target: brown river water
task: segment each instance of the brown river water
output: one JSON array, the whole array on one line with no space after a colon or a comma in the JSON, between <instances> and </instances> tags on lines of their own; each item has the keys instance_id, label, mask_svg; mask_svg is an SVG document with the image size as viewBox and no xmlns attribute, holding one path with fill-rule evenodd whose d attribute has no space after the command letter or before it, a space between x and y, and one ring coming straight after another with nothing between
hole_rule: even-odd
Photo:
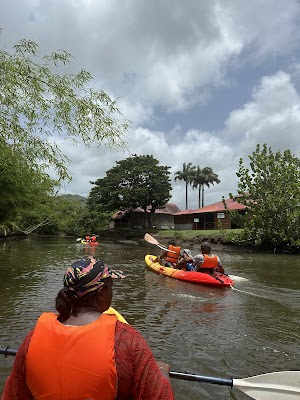
<instances>
[{"instance_id":1,"label":"brown river water","mask_svg":"<svg viewBox=\"0 0 300 400\"><path fill-rule=\"evenodd\" d=\"M93 252L95 257L104 259L115 269L122 269L127 279L114 281L114 296L112 306L118 310L128 322L142 333L148 342L156 358L169 363L172 371L186 372L209 376L242 378L270 372L300 369L300 256L269 254L239 249L228 246L214 245L213 250L222 260L226 273L236 276L235 288L218 288L178 281L169 277L161 276L146 268L144 258L145 254L159 254L159 248L142 240L137 241L125 240L103 241L94 249L76 242L76 238L30 237L31 238L0 241L0 346L17 349L28 330L33 327L38 316L44 311L54 310L54 299L61 287L64 269L76 259ZM172 379L176 400L219 399L250 399L237 389L211 384ZM0 355L0 390L11 369L14 357ZM195 256L200 250L195 246L191 251Z\"/></svg>"}]
</instances>

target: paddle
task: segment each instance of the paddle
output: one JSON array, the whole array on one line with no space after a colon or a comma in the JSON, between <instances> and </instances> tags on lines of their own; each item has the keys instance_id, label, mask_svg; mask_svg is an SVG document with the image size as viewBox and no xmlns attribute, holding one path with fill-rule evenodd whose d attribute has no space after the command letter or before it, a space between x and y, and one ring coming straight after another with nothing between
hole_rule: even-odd
<instances>
[{"instance_id":1,"label":"paddle","mask_svg":"<svg viewBox=\"0 0 300 400\"><path fill-rule=\"evenodd\" d=\"M144 236L144 238L147 242L155 245L162 249L175 254L179 254L174 251L170 250L167 248L161 245L154 237L147 233Z\"/></svg>"},{"instance_id":2,"label":"paddle","mask_svg":"<svg viewBox=\"0 0 300 400\"><path fill-rule=\"evenodd\" d=\"M181 379L229 386L238 389L254 399L261 400L295 400L300 398L300 371L288 371L274 372L250 377L242 379L221 378L197 375L193 374L176 372L170 371L170 377Z\"/></svg>"},{"instance_id":3,"label":"paddle","mask_svg":"<svg viewBox=\"0 0 300 400\"><path fill-rule=\"evenodd\" d=\"M4 354L5 357L9 356L7 355L15 356L17 352L17 350L11 349L7 347L8 348L1 348L0 346L0 354Z\"/></svg>"},{"instance_id":4,"label":"paddle","mask_svg":"<svg viewBox=\"0 0 300 400\"><path fill-rule=\"evenodd\" d=\"M169 375L171 378L194 381L222 385L229 386L232 388L236 388L253 398L259 400L294 400L299 399L300 393L300 371L286 371L274 372L250 377L242 379L224 378L205 376L193 374L170 371ZM13 349L0 347L0 354L16 356L17 350Z\"/></svg>"},{"instance_id":5,"label":"paddle","mask_svg":"<svg viewBox=\"0 0 300 400\"><path fill-rule=\"evenodd\" d=\"M81 241L83 239L81 238L77 238L76 241Z\"/></svg>"}]
</instances>

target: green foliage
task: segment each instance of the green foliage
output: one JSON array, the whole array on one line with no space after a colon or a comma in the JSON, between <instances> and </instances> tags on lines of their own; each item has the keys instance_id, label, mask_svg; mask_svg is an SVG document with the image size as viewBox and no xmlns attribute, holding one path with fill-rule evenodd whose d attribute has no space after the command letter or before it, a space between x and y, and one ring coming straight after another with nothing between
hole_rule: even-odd
<instances>
[{"instance_id":1,"label":"green foliage","mask_svg":"<svg viewBox=\"0 0 300 400\"><path fill-rule=\"evenodd\" d=\"M250 162L250 168L245 167L241 158L237 175L240 180L238 184L238 191L239 195L235 200L246 205L250 211L248 213L245 220L245 233L249 242L259 246L271 246L275 249L280 248L284 250L296 251L300 249L300 159L291 154L291 150L287 150L282 153L279 151L275 153L265 144L261 148L258 144L255 151L249 156Z\"/></svg>"},{"instance_id":2,"label":"green foliage","mask_svg":"<svg viewBox=\"0 0 300 400\"><path fill-rule=\"evenodd\" d=\"M157 208L161 207L169 201L170 197L170 192L172 188L169 179L169 167L159 165L159 161L150 155L142 156L133 155L133 156L117 162L116 165L107 172L105 177L91 183L96 186L92 188L88 198L88 207L90 211L94 210L98 212L111 211L118 209L125 210L132 210L140 206L148 215L149 226L152 226L152 216Z\"/></svg>"},{"instance_id":3,"label":"green foliage","mask_svg":"<svg viewBox=\"0 0 300 400\"><path fill-rule=\"evenodd\" d=\"M48 175L31 166L23 156L14 151L13 146L7 144L0 140L0 186L1 190L0 203L0 223L18 218L22 218L22 215L33 208L38 204L43 204L48 195L53 192L56 182L50 179Z\"/></svg>"},{"instance_id":4,"label":"green foliage","mask_svg":"<svg viewBox=\"0 0 300 400\"><path fill-rule=\"evenodd\" d=\"M86 209L85 213L82 215L81 222L81 226L79 230L77 231L82 235L88 233L92 234L93 232L99 234L100 231L108 228L111 215L111 212L108 211L98 212L94 210L90 210Z\"/></svg>"},{"instance_id":5,"label":"green foliage","mask_svg":"<svg viewBox=\"0 0 300 400\"><path fill-rule=\"evenodd\" d=\"M75 143L82 142L87 146L104 143L108 146L123 145L122 137L128 127L128 122L122 118L116 101L112 99L105 92L92 89L88 85L92 79L90 73L84 69L74 74L60 74L60 68L71 62L71 55L65 51L58 51L43 57L43 62L39 63L38 45L34 42L26 40L22 40L14 46L14 52L11 54L4 50L0 50L0 142L11 146L13 151L29 164L33 169L42 171L49 167L53 167L57 174L59 180L71 179L66 165L67 159L53 138L58 135L59 140L70 139Z\"/></svg>"},{"instance_id":6,"label":"green foliage","mask_svg":"<svg viewBox=\"0 0 300 400\"><path fill-rule=\"evenodd\" d=\"M52 53L41 58L38 52L38 44L24 39L15 45L11 53L0 49L0 187L1 191L0 206L0 223L13 220L25 227L37 225L46 219L47 225L40 226L39 231L53 233L60 232L71 233L76 229L74 215L77 209L64 202L56 204L52 195L56 186L64 179L71 179L67 166L68 158L61 152L58 142L68 139L75 143L81 142L87 146L96 146L103 143L109 147L117 145L124 145L123 136L128 127L128 121L123 119L119 111L117 102L101 90L94 90L89 87L92 77L89 72L83 69L75 74L67 74L61 73L72 58L70 54L63 50ZM56 172L57 181L51 180L45 172L50 168ZM64 215L56 220L55 215ZM58 206L58 211L53 212Z\"/></svg>"}]
</instances>

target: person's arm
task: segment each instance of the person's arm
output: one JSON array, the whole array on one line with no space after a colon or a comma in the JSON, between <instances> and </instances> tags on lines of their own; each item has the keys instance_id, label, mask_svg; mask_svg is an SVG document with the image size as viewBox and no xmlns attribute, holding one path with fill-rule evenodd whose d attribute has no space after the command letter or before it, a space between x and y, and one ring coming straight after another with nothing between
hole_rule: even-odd
<instances>
[{"instance_id":1,"label":"person's arm","mask_svg":"<svg viewBox=\"0 0 300 400\"><path fill-rule=\"evenodd\" d=\"M201 254L197 254L199 255L194 256L194 260L195 266L196 267L195 271L198 271L202 264L203 264L204 260L204 256Z\"/></svg>"},{"instance_id":2,"label":"person's arm","mask_svg":"<svg viewBox=\"0 0 300 400\"><path fill-rule=\"evenodd\" d=\"M143 400L147 399L156 400L174 400L174 396L170 381L169 374L170 368L168 364L155 360L154 356L149 346L143 336L131 326L123 324L120 331L120 322L116 331L115 344L115 353L119 384L117 400L126 399L132 396L134 400Z\"/></svg>"},{"instance_id":3,"label":"person's arm","mask_svg":"<svg viewBox=\"0 0 300 400\"><path fill-rule=\"evenodd\" d=\"M167 252L166 250L162 250L161 253L161 255L157 256L157 263L158 261L161 265L162 260L166 258L167 256Z\"/></svg>"},{"instance_id":4,"label":"person's arm","mask_svg":"<svg viewBox=\"0 0 300 400\"><path fill-rule=\"evenodd\" d=\"M30 341L34 330L32 330L27 335L19 348L15 358L11 374L10 374L5 383L4 389L0 400L32 400L33 396L30 391L26 383L26 357Z\"/></svg>"},{"instance_id":5,"label":"person's arm","mask_svg":"<svg viewBox=\"0 0 300 400\"><path fill-rule=\"evenodd\" d=\"M215 270L219 272L224 274L224 269L221 262L220 258L218 256L218 264Z\"/></svg>"}]
</instances>

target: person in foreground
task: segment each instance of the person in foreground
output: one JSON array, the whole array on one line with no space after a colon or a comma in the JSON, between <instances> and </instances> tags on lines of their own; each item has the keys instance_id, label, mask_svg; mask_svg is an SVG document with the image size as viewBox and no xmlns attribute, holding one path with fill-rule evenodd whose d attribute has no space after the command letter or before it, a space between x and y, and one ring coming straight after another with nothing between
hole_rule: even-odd
<instances>
[{"instance_id":1,"label":"person in foreground","mask_svg":"<svg viewBox=\"0 0 300 400\"><path fill-rule=\"evenodd\" d=\"M34 329L29 332L18 350L12 371L5 384L1 400L25 400L40 399L55 400L59 399L122 400L136 399L141 400L173 400L174 396L169 378L170 368L168 364L156 361L146 341L140 333L128 324L118 321L116 316L103 314L111 306L113 278L121 277L118 273L113 271L101 260L96 260L91 256L77 261L66 270L64 277L64 287L59 292L56 298L57 313L48 312L41 315Z\"/></svg>"},{"instance_id":2,"label":"person in foreground","mask_svg":"<svg viewBox=\"0 0 300 400\"><path fill-rule=\"evenodd\" d=\"M224 269L221 262L219 257L216 255L212 254L211 250L211 246L209 242L204 242L202 243L201 244L201 254L194 256L194 262L196 267L196 271L199 272L209 273L218 272L224 273Z\"/></svg>"}]
</instances>

